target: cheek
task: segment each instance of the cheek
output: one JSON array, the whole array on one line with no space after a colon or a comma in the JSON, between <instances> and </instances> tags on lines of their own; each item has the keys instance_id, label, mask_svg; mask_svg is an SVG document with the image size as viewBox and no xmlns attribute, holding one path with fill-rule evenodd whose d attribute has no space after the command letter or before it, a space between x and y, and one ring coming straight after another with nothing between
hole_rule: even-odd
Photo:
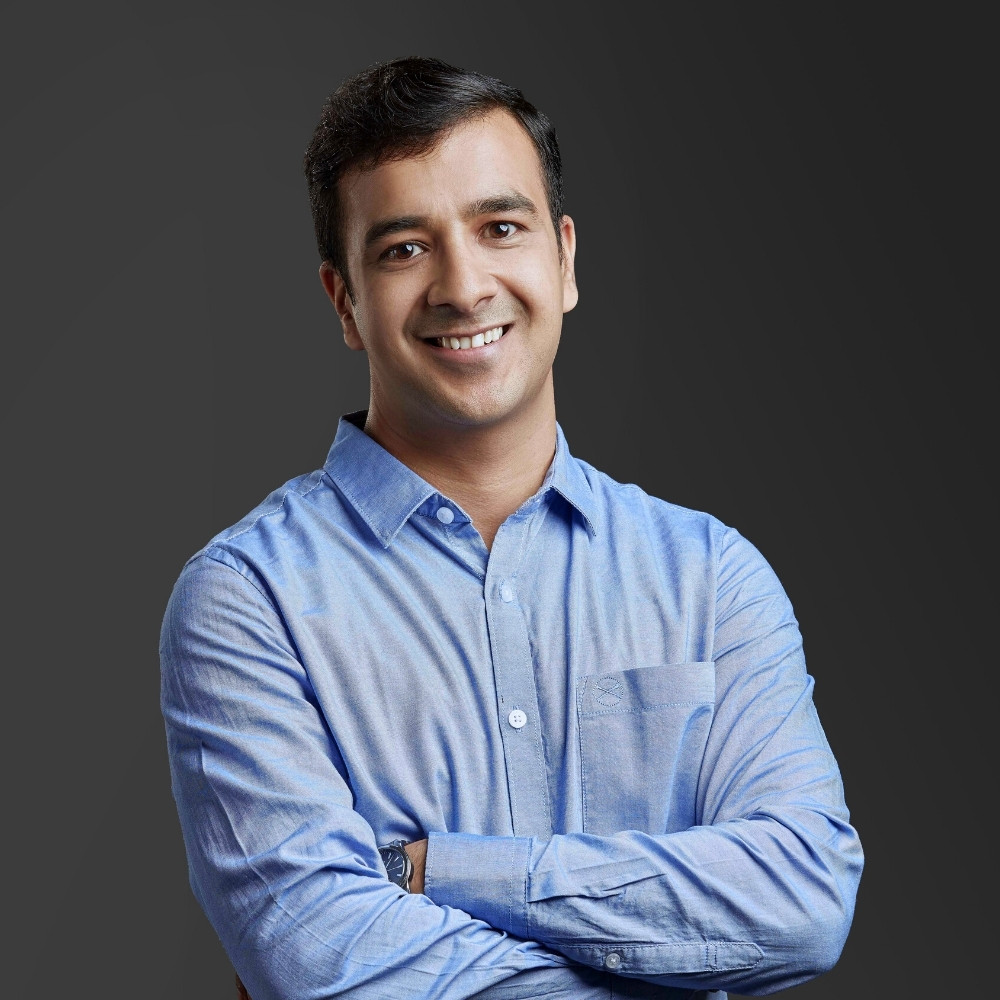
<instances>
[{"instance_id":1,"label":"cheek","mask_svg":"<svg viewBox=\"0 0 1000 1000\"><path fill-rule=\"evenodd\" d=\"M524 267L517 275L517 287L521 290L524 300L538 316L553 314L558 315L562 314L563 280L561 269L555 269L546 261L544 265Z\"/></svg>"},{"instance_id":2,"label":"cheek","mask_svg":"<svg viewBox=\"0 0 1000 1000\"><path fill-rule=\"evenodd\" d=\"M366 340L371 338L384 339L386 335L390 336L402 328L410 311L411 298L404 283L396 282L390 288L383 283L370 284L359 297L354 311L357 323L364 332Z\"/></svg>"}]
</instances>

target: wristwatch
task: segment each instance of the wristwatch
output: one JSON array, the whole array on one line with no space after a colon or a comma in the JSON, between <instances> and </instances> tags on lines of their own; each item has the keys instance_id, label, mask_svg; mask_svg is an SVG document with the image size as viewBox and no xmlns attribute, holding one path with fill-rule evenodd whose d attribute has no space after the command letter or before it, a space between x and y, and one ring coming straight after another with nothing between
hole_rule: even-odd
<instances>
[{"instance_id":1,"label":"wristwatch","mask_svg":"<svg viewBox=\"0 0 1000 1000\"><path fill-rule=\"evenodd\" d=\"M410 882L413 871L413 865L405 850L406 842L402 840L397 840L377 848L383 861L389 879L408 892L410 891Z\"/></svg>"}]
</instances>

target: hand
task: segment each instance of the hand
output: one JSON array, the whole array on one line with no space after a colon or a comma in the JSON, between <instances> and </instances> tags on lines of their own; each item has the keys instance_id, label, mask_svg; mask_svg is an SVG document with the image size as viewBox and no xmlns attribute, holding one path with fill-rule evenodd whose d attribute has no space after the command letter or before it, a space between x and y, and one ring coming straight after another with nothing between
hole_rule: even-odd
<instances>
[{"instance_id":1,"label":"hand","mask_svg":"<svg viewBox=\"0 0 1000 1000\"><path fill-rule=\"evenodd\" d=\"M404 849L413 866L413 872L410 881L410 889L411 893L423 894L426 857L428 840L423 839L406 845Z\"/></svg>"}]
</instances>

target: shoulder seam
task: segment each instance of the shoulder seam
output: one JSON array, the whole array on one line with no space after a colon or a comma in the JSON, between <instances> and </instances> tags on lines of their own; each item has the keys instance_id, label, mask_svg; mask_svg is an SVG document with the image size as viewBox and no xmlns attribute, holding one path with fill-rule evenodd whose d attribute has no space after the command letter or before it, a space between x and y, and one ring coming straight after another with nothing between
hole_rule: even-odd
<instances>
[{"instance_id":1,"label":"shoulder seam","mask_svg":"<svg viewBox=\"0 0 1000 1000\"><path fill-rule=\"evenodd\" d=\"M250 531L263 519L279 512L283 507L288 496L293 493L304 499L322 484L325 474L325 470L315 470L310 476L318 475L317 481L305 492L297 493L295 489L291 488L282 493L279 501L267 510L263 511L249 524L239 531L215 542L205 548L210 548L217 544L223 544L233 541Z\"/></svg>"}]
</instances>

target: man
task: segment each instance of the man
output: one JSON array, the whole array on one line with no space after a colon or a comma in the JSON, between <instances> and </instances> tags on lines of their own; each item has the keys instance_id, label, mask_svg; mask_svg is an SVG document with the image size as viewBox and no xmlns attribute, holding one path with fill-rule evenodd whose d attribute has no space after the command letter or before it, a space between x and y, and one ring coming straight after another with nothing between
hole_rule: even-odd
<instances>
[{"instance_id":1,"label":"man","mask_svg":"<svg viewBox=\"0 0 1000 1000\"><path fill-rule=\"evenodd\" d=\"M564 314L577 303L574 223L562 210L560 153L550 124L516 89L435 60L405 59L372 68L345 83L328 101L305 158L324 284L350 348L368 352L370 408L343 418L325 468L287 483L186 563L167 608L161 641L162 697L173 779L194 890L253 999L305 997L681 997L708 991L771 992L821 974L837 961L851 923L863 856L845 805L839 772L814 710L796 620L775 575L750 543L712 517L658 501L573 459L556 422L552 370Z\"/></svg>"}]
</instances>

